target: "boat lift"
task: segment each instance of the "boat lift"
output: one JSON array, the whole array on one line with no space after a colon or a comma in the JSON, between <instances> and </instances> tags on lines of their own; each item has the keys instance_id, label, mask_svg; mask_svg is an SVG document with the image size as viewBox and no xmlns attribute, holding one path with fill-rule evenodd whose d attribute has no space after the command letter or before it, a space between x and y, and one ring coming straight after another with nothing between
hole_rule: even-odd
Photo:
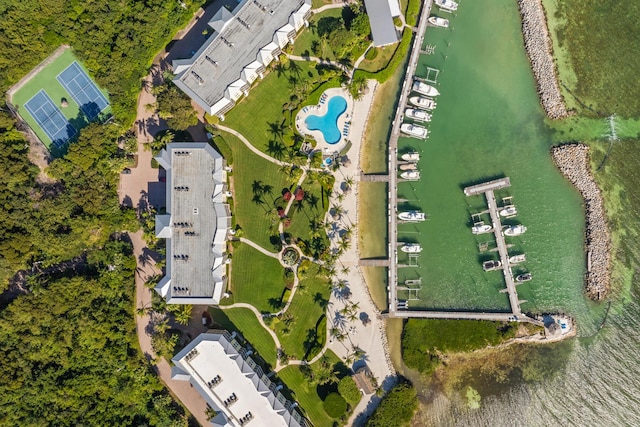
<instances>
[{"instance_id":1,"label":"boat lift","mask_svg":"<svg viewBox=\"0 0 640 427\"><path fill-rule=\"evenodd\" d=\"M436 84L437 83L437 79L440 72L440 70L431 67L427 67L427 76L424 80L428 83L432 84Z\"/></svg>"},{"instance_id":2,"label":"boat lift","mask_svg":"<svg viewBox=\"0 0 640 427\"><path fill-rule=\"evenodd\" d=\"M415 279L405 280L404 285L406 286L398 286L396 290L403 291L407 291L408 293L407 301L415 301L420 300L418 293L422 288L422 279Z\"/></svg>"},{"instance_id":3,"label":"boat lift","mask_svg":"<svg viewBox=\"0 0 640 427\"><path fill-rule=\"evenodd\" d=\"M515 208L515 206L512 201L513 197L513 196L502 197L502 205L500 209L505 209L513 207ZM516 216L515 214L513 215L506 216L506 218L512 218Z\"/></svg>"}]
</instances>

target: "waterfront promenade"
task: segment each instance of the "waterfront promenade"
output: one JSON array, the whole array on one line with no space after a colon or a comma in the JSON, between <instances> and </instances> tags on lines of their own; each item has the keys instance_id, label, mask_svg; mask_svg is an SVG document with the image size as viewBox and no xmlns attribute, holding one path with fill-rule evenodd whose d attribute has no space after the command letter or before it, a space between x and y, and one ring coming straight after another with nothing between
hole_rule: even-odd
<instances>
[{"instance_id":1,"label":"waterfront promenade","mask_svg":"<svg viewBox=\"0 0 640 427\"><path fill-rule=\"evenodd\" d=\"M422 44L432 6L432 0L428 0L424 2L419 22L404 80L394 120L389 142L389 207L388 211L389 221L388 255L392 263L396 260L397 222L397 189L398 179L397 174L398 142L400 135L400 128L410 92L421 51ZM389 315L394 318L397 311L396 305L397 295L397 270L393 264L388 268L389 274L388 278L389 288L388 298L389 304Z\"/></svg>"}]
</instances>

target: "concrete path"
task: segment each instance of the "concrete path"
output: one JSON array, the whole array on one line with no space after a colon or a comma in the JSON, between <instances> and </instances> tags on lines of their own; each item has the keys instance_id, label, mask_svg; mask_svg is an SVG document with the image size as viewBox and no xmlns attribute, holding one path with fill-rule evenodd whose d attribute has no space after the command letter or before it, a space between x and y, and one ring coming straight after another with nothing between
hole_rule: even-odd
<instances>
[{"instance_id":1,"label":"concrete path","mask_svg":"<svg viewBox=\"0 0 640 427\"><path fill-rule=\"evenodd\" d=\"M216 127L221 130L230 133L238 138L253 152L264 159L276 164L280 166L287 165L291 165L291 164L278 160L266 154L258 149L250 143L248 139L244 137L241 133L231 128L217 123Z\"/></svg>"},{"instance_id":2,"label":"concrete path","mask_svg":"<svg viewBox=\"0 0 640 427\"><path fill-rule=\"evenodd\" d=\"M285 54L290 60L301 61L312 61L324 65L330 65L342 69L346 73L350 75L353 72L349 68L338 62L324 59L312 56L301 56L285 53Z\"/></svg>"},{"instance_id":3,"label":"concrete path","mask_svg":"<svg viewBox=\"0 0 640 427\"><path fill-rule=\"evenodd\" d=\"M182 403L199 423L204 426L209 425L206 414L206 402L198 392L186 381L171 380L171 365L163 358L157 358L151 343L150 326L150 314L146 312L142 315L136 315L136 328L141 351L150 362L155 363L155 369L161 380ZM141 231L129 234L133 245L133 249L138 265L135 276L136 294L136 308L144 308L151 307L151 294L153 290L146 287L145 283L150 278L162 272L155 267L155 262L146 255L148 249Z\"/></svg>"},{"instance_id":4,"label":"concrete path","mask_svg":"<svg viewBox=\"0 0 640 427\"><path fill-rule=\"evenodd\" d=\"M240 236L239 241L248 245L257 250L263 254L272 258L279 259L279 253L277 253L271 252L260 246L254 242L248 239L241 237Z\"/></svg>"},{"instance_id":5,"label":"concrete path","mask_svg":"<svg viewBox=\"0 0 640 427\"><path fill-rule=\"evenodd\" d=\"M339 8L343 8L349 5L349 1L346 1L338 3L324 5L318 8L314 9L311 10L315 14L320 13L326 10Z\"/></svg>"}]
</instances>

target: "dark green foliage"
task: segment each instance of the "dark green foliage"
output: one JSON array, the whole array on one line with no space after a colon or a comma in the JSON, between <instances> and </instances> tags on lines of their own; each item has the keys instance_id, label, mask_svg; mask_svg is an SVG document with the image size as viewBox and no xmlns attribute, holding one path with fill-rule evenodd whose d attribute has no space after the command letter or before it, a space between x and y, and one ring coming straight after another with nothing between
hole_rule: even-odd
<instances>
[{"instance_id":1,"label":"dark green foliage","mask_svg":"<svg viewBox=\"0 0 640 427\"><path fill-rule=\"evenodd\" d=\"M135 264L130 244L110 240L86 268L83 276L42 277L38 292L18 298L0 313L0 346L3 374L0 378L0 417L3 425L144 425L155 426L186 425L186 420L179 413L146 362L139 356L132 314Z\"/></svg>"},{"instance_id":2,"label":"dark green foliage","mask_svg":"<svg viewBox=\"0 0 640 427\"><path fill-rule=\"evenodd\" d=\"M558 3L560 19L566 22L556 36L561 47L567 50L577 79L574 94L585 107L581 110L583 114L609 115L614 113L623 116L637 116L640 112L640 87L637 83L638 58L640 58L640 27L637 20L640 15L640 2L621 2L610 0L569 0ZM563 79L562 69L559 77Z\"/></svg>"},{"instance_id":3,"label":"dark green foliage","mask_svg":"<svg viewBox=\"0 0 640 427\"><path fill-rule=\"evenodd\" d=\"M347 401L339 394L334 392L327 395L323 403L323 407L325 411L330 417L335 418L339 418L343 416L346 412L347 408Z\"/></svg>"},{"instance_id":4,"label":"dark green foliage","mask_svg":"<svg viewBox=\"0 0 640 427\"><path fill-rule=\"evenodd\" d=\"M406 24L412 27L416 26L418 22L418 16L420 11L420 7L422 2L419 0L408 0L408 2L405 13L405 18Z\"/></svg>"},{"instance_id":5,"label":"dark green foliage","mask_svg":"<svg viewBox=\"0 0 640 427\"><path fill-rule=\"evenodd\" d=\"M350 405L355 406L360 400L362 396L355 382L351 376L346 376L339 381L338 388L339 392Z\"/></svg>"},{"instance_id":6,"label":"dark green foliage","mask_svg":"<svg viewBox=\"0 0 640 427\"><path fill-rule=\"evenodd\" d=\"M365 13L360 13L352 20L349 29L361 38L368 38L370 34L370 24L368 15Z\"/></svg>"},{"instance_id":7,"label":"dark green foliage","mask_svg":"<svg viewBox=\"0 0 640 427\"><path fill-rule=\"evenodd\" d=\"M158 87L156 94L158 113L160 117L166 120L169 128L176 130L184 130L189 127L194 126L198 123L198 119L196 113L191 104L191 100L172 83L168 83Z\"/></svg>"},{"instance_id":8,"label":"dark green foliage","mask_svg":"<svg viewBox=\"0 0 640 427\"><path fill-rule=\"evenodd\" d=\"M417 407L417 394L415 389L410 383L405 381L397 385L385 396L380 404L366 424L366 427L387 427L391 426L398 427L406 425L410 422Z\"/></svg>"},{"instance_id":9,"label":"dark green foliage","mask_svg":"<svg viewBox=\"0 0 640 427\"><path fill-rule=\"evenodd\" d=\"M54 0L45 2L28 0L4 2L0 6L0 44L2 51L0 58L0 86L3 92L63 43L70 44L87 67L96 78L99 85L107 89L110 94L113 112L118 119L126 123L133 122L137 94L140 88L140 79L146 72L152 58L172 37L176 30L185 24L199 5L187 0L184 9L179 1L150 0L142 2L101 1L95 2Z\"/></svg>"},{"instance_id":10,"label":"dark green foliage","mask_svg":"<svg viewBox=\"0 0 640 427\"><path fill-rule=\"evenodd\" d=\"M516 329L515 324L509 323L460 320L419 319L409 319L405 325L402 338L403 359L408 366L424 373L431 373L439 363L438 353L471 351L491 345L495 345L515 336Z\"/></svg>"},{"instance_id":11,"label":"dark green foliage","mask_svg":"<svg viewBox=\"0 0 640 427\"><path fill-rule=\"evenodd\" d=\"M412 39L412 30L405 28L402 35L402 38L393 56L385 68L375 73L358 69L354 72L354 78L363 76L367 79L376 79L378 82L383 83L391 77L396 70L403 62L411 45Z\"/></svg>"}]
</instances>

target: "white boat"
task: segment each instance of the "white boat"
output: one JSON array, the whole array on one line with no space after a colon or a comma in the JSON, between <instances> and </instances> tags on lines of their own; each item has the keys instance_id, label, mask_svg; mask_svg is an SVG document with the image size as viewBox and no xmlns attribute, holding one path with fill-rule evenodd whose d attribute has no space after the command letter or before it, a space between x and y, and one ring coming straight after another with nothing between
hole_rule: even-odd
<instances>
[{"instance_id":1,"label":"white boat","mask_svg":"<svg viewBox=\"0 0 640 427\"><path fill-rule=\"evenodd\" d=\"M413 105L423 109L428 110L430 111L435 109L437 105L435 101L429 98L420 97L418 96L414 96L409 99L409 102Z\"/></svg>"},{"instance_id":2,"label":"white boat","mask_svg":"<svg viewBox=\"0 0 640 427\"><path fill-rule=\"evenodd\" d=\"M401 156L401 159L405 161L414 163L419 161L420 159L420 154L417 152L408 152L410 153L406 153Z\"/></svg>"},{"instance_id":3,"label":"white boat","mask_svg":"<svg viewBox=\"0 0 640 427\"><path fill-rule=\"evenodd\" d=\"M414 91L426 96L433 97L437 96L440 94L438 90L434 87L420 81L414 81L413 85L413 89Z\"/></svg>"},{"instance_id":4,"label":"white boat","mask_svg":"<svg viewBox=\"0 0 640 427\"><path fill-rule=\"evenodd\" d=\"M417 165L414 163L410 163L406 164L402 164L398 167L400 171L404 171L417 170Z\"/></svg>"},{"instance_id":5,"label":"white boat","mask_svg":"<svg viewBox=\"0 0 640 427\"><path fill-rule=\"evenodd\" d=\"M401 220L414 222L418 222L425 221L426 219L426 214L422 212L416 211L403 211L398 214L398 218Z\"/></svg>"},{"instance_id":6,"label":"white boat","mask_svg":"<svg viewBox=\"0 0 640 427\"><path fill-rule=\"evenodd\" d=\"M526 255L524 254L520 254L516 255L509 257L509 263L512 264L516 264L527 261L526 260Z\"/></svg>"},{"instance_id":7,"label":"white boat","mask_svg":"<svg viewBox=\"0 0 640 427\"><path fill-rule=\"evenodd\" d=\"M420 253L423 249L420 244L406 243L400 248L402 252L409 253Z\"/></svg>"},{"instance_id":8,"label":"white boat","mask_svg":"<svg viewBox=\"0 0 640 427\"><path fill-rule=\"evenodd\" d=\"M514 216L517 214L517 210L515 206L511 205L509 206L507 206L500 210L499 214L501 215L499 216L508 217Z\"/></svg>"},{"instance_id":9,"label":"white boat","mask_svg":"<svg viewBox=\"0 0 640 427\"><path fill-rule=\"evenodd\" d=\"M482 266L484 271L492 271L497 269L501 267L501 261L497 260L488 260L490 261L485 261Z\"/></svg>"},{"instance_id":10,"label":"white boat","mask_svg":"<svg viewBox=\"0 0 640 427\"><path fill-rule=\"evenodd\" d=\"M406 108L408 109L405 109L405 116L418 121L425 122L430 122L432 115L423 110L419 109Z\"/></svg>"},{"instance_id":11,"label":"white boat","mask_svg":"<svg viewBox=\"0 0 640 427\"><path fill-rule=\"evenodd\" d=\"M484 234L490 232L492 229L491 225L486 224L482 223L478 223L478 224L473 225L471 230L473 234Z\"/></svg>"},{"instance_id":12,"label":"white boat","mask_svg":"<svg viewBox=\"0 0 640 427\"><path fill-rule=\"evenodd\" d=\"M426 138L428 134L428 130L424 127L407 123L403 123L400 128L401 132L414 137L422 139Z\"/></svg>"},{"instance_id":13,"label":"white boat","mask_svg":"<svg viewBox=\"0 0 640 427\"><path fill-rule=\"evenodd\" d=\"M439 17L435 16L431 16L428 18L428 22L432 25L436 27L447 28L449 27L449 20Z\"/></svg>"},{"instance_id":14,"label":"white boat","mask_svg":"<svg viewBox=\"0 0 640 427\"><path fill-rule=\"evenodd\" d=\"M435 0L434 3L442 9L449 11L456 11L458 7L458 3L452 0Z\"/></svg>"},{"instance_id":15,"label":"white boat","mask_svg":"<svg viewBox=\"0 0 640 427\"><path fill-rule=\"evenodd\" d=\"M416 170L408 170L410 171L405 171L400 174L401 179L416 181L420 179L420 172Z\"/></svg>"},{"instance_id":16,"label":"white boat","mask_svg":"<svg viewBox=\"0 0 640 427\"><path fill-rule=\"evenodd\" d=\"M519 275L515 278L515 281L520 283L532 280L532 274L527 272Z\"/></svg>"},{"instance_id":17,"label":"white boat","mask_svg":"<svg viewBox=\"0 0 640 427\"><path fill-rule=\"evenodd\" d=\"M521 235L525 233L527 229L526 227L520 224L516 225L510 226L504 231L504 235L512 237Z\"/></svg>"}]
</instances>

